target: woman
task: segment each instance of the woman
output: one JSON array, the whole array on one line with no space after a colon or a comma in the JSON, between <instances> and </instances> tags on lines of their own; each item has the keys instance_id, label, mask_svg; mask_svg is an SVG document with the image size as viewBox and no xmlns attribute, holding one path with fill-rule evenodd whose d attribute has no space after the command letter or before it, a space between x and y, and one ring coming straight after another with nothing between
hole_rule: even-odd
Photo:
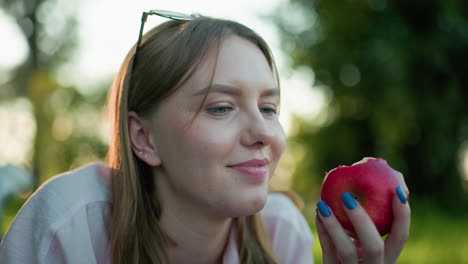
<instances>
[{"instance_id":1,"label":"woman","mask_svg":"<svg viewBox=\"0 0 468 264\"><path fill-rule=\"evenodd\" d=\"M140 37L147 15L154 14L172 19L147 32L129 52L114 82L109 98L113 128L107 164L92 164L52 179L41 187L24 206L12 225L0 249L0 260L5 263L242 263L311 263L312 236L306 221L290 199L280 193L268 193L268 184L285 146L285 136L277 117L280 95L275 65L267 44L252 30L235 22L199 16L189 16L163 11L152 11L143 15ZM387 247L376 248L373 244L380 238L361 206L352 211L355 220L364 223L357 231L363 238L357 247L350 241L332 214L320 213L319 232L327 263L357 263L359 258L372 263L395 262L408 235L409 209L407 204L395 203L396 220Z\"/></svg>"}]
</instances>

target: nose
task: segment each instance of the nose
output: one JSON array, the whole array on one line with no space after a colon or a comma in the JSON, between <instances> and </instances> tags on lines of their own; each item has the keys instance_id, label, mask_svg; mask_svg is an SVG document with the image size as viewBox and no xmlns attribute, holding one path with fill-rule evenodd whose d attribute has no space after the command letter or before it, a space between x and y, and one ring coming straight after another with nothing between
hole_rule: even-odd
<instances>
[{"instance_id":1,"label":"nose","mask_svg":"<svg viewBox=\"0 0 468 264\"><path fill-rule=\"evenodd\" d=\"M265 117L259 112L251 115L245 121L245 125L243 131L241 135L241 144L247 147L251 147L262 148L269 145L273 142L275 137L274 130L268 123L269 121L265 119Z\"/></svg>"}]
</instances>

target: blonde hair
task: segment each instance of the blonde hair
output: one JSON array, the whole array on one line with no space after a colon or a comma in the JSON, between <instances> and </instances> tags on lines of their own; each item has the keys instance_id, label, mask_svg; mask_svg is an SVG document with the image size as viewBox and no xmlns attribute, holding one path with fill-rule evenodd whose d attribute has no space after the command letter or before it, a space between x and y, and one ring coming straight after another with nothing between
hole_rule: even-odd
<instances>
[{"instance_id":1,"label":"blonde hair","mask_svg":"<svg viewBox=\"0 0 468 264\"><path fill-rule=\"evenodd\" d=\"M263 52L274 74L278 85L278 75L271 52L263 39L250 29L236 22L205 17L201 16L191 21L168 21L146 33L139 50L138 63L132 68L135 52L135 46L129 51L114 81L108 100L113 131L107 159L109 166L113 169L111 186L112 202L111 224L109 232L112 258L114 263L167 263L166 247L171 241L158 223L163 208L157 198L154 178L147 175L152 175L151 168L133 153L129 137L127 120L129 111L134 111L143 116L149 114L157 108L159 103L166 98L193 74L197 64L212 45L219 44L227 35L236 35L252 42ZM265 232L261 216L257 214L237 218L238 242L241 263L259 264L264 263L278 263L273 253L268 236Z\"/></svg>"}]
</instances>

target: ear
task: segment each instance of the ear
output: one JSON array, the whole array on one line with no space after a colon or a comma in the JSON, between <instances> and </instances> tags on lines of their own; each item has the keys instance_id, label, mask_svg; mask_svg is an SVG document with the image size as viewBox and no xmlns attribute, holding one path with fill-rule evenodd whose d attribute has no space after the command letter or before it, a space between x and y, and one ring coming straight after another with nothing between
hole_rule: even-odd
<instances>
[{"instance_id":1,"label":"ear","mask_svg":"<svg viewBox=\"0 0 468 264\"><path fill-rule=\"evenodd\" d=\"M130 141L132 149L136 156L141 160L145 162L149 165L155 167L161 165L161 159L154 143L153 135L149 125L148 126L148 121L138 116L138 114L133 111L128 113L128 128Z\"/></svg>"}]
</instances>

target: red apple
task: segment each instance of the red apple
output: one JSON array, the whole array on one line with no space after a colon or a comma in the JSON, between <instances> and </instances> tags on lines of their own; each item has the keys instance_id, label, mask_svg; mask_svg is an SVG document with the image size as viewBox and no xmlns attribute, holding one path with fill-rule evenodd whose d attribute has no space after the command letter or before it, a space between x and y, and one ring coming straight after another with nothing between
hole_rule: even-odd
<instances>
[{"instance_id":1,"label":"red apple","mask_svg":"<svg viewBox=\"0 0 468 264\"><path fill-rule=\"evenodd\" d=\"M384 159L378 158L365 158L351 166L339 166L327 173L322 184L321 193L321 198L331 209L338 220L351 237L357 238L353 226L344 209L344 205L341 199L341 195L346 192L351 193L365 210L373 221L380 235L384 235L390 232L393 217L392 200L396 192L396 188L401 184L403 177L401 173L391 168Z\"/></svg>"}]
</instances>

